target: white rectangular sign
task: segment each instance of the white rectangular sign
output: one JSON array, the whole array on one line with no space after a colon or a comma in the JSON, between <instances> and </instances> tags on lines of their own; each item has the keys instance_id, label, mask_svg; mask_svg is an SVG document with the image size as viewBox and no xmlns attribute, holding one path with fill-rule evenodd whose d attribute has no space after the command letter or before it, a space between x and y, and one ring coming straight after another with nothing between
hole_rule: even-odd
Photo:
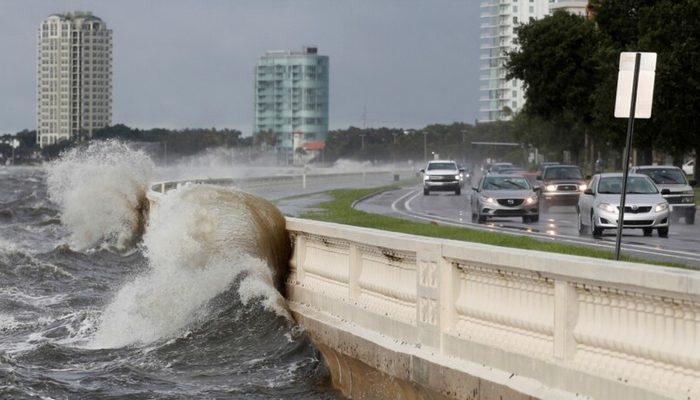
<instances>
[{"instance_id":1,"label":"white rectangular sign","mask_svg":"<svg viewBox=\"0 0 700 400\"><path fill-rule=\"evenodd\" d=\"M638 119L647 119L651 117L656 62L657 53L641 53L636 108L634 117ZM620 54L618 81L615 107L614 114L615 118L629 118L630 114L635 64L636 56L637 52L624 52Z\"/></svg>"}]
</instances>

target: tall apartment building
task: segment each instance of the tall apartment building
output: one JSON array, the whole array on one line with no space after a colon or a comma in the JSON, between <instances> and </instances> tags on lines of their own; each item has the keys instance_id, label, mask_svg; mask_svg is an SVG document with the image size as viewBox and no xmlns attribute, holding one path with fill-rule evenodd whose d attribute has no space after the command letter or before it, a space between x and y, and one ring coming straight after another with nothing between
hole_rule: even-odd
<instances>
[{"instance_id":1,"label":"tall apartment building","mask_svg":"<svg viewBox=\"0 0 700 400\"><path fill-rule=\"evenodd\" d=\"M278 149L289 154L311 142L325 142L328 130L329 96L329 56L319 55L316 47L304 47L301 52L269 51L260 58L255 68L255 116L253 134L257 135L264 132L272 132L276 135Z\"/></svg>"},{"instance_id":2,"label":"tall apartment building","mask_svg":"<svg viewBox=\"0 0 700 400\"><path fill-rule=\"evenodd\" d=\"M112 32L101 19L88 12L69 13L52 15L42 22L38 31L37 102L37 141L41 147L74 137L90 137L95 130L110 125L111 121L112 95Z\"/></svg>"},{"instance_id":3,"label":"tall apartment building","mask_svg":"<svg viewBox=\"0 0 700 400\"><path fill-rule=\"evenodd\" d=\"M514 50L517 46L517 40L516 28L521 24L546 16L549 12L549 6L550 0L481 0L480 64L480 121L485 122L509 119L510 115L520 110L525 102L522 84L519 80L506 80L506 70L504 66L507 52Z\"/></svg>"}]
</instances>

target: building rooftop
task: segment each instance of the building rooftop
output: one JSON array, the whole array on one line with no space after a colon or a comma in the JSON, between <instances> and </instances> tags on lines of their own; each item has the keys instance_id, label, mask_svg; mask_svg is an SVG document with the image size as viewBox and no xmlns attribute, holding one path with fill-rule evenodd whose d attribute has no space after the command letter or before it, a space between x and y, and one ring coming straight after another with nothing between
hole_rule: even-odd
<instances>
[{"instance_id":1,"label":"building rooftop","mask_svg":"<svg viewBox=\"0 0 700 400\"><path fill-rule=\"evenodd\" d=\"M318 48L315 46L306 46L302 48L302 51L273 50L266 51L265 56L279 56L302 55L318 55Z\"/></svg>"},{"instance_id":2,"label":"building rooftop","mask_svg":"<svg viewBox=\"0 0 700 400\"><path fill-rule=\"evenodd\" d=\"M95 16L89 11L73 11L75 12L59 13L55 13L50 15L49 17L57 17L70 20L81 19L98 21L102 21L100 17Z\"/></svg>"}]
</instances>

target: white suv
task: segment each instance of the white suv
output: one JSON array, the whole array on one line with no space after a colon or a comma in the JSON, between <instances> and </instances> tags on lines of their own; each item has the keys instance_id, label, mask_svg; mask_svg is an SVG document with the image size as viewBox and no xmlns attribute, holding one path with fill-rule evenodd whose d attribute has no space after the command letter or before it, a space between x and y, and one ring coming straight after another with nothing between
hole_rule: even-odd
<instances>
[{"instance_id":1,"label":"white suv","mask_svg":"<svg viewBox=\"0 0 700 400\"><path fill-rule=\"evenodd\" d=\"M455 162L451 160L433 160L428 163L425 169L419 170L423 175L423 188L424 195L429 195L431 191L453 191L457 195L461 195L461 173L465 170L460 170Z\"/></svg>"}]
</instances>

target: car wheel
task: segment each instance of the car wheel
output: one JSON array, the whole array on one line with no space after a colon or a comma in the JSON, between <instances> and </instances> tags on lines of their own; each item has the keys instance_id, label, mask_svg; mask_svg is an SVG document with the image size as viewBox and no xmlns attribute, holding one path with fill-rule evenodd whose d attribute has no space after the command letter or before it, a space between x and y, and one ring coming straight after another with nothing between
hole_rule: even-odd
<instances>
[{"instance_id":1,"label":"car wheel","mask_svg":"<svg viewBox=\"0 0 700 400\"><path fill-rule=\"evenodd\" d=\"M686 213L685 220L686 224L693 225L695 221L695 211L694 209L692 210L687 215Z\"/></svg>"},{"instance_id":2,"label":"car wheel","mask_svg":"<svg viewBox=\"0 0 700 400\"><path fill-rule=\"evenodd\" d=\"M527 223L531 222L531 220L529 216L524 216L523 215L522 220L523 223Z\"/></svg>"},{"instance_id":3,"label":"car wheel","mask_svg":"<svg viewBox=\"0 0 700 400\"><path fill-rule=\"evenodd\" d=\"M459 196L460 194L461 196L461 188L457 188L455 191L455 195Z\"/></svg>"},{"instance_id":4,"label":"car wheel","mask_svg":"<svg viewBox=\"0 0 700 400\"><path fill-rule=\"evenodd\" d=\"M485 223L487 219L486 216L479 214L477 219L479 223Z\"/></svg>"},{"instance_id":5,"label":"car wheel","mask_svg":"<svg viewBox=\"0 0 700 400\"><path fill-rule=\"evenodd\" d=\"M652 236L653 230L652 228L643 228L643 234L648 237Z\"/></svg>"},{"instance_id":6,"label":"car wheel","mask_svg":"<svg viewBox=\"0 0 700 400\"><path fill-rule=\"evenodd\" d=\"M535 223L539 221L539 215L532 215L534 216L530 216L530 222L531 222Z\"/></svg>"},{"instance_id":7,"label":"car wheel","mask_svg":"<svg viewBox=\"0 0 700 400\"><path fill-rule=\"evenodd\" d=\"M476 213L471 213L471 220L474 224L475 223L478 221L478 217Z\"/></svg>"},{"instance_id":8,"label":"car wheel","mask_svg":"<svg viewBox=\"0 0 700 400\"><path fill-rule=\"evenodd\" d=\"M658 228L658 233L659 237L666 238L668 238L669 228L667 227L663 227L665 228Z\"/></svg>"},{"instance_id":9,"label":"car wheel","mask_svg":"<svg viewBox=\"0 0 700 400\"><path fill-rule=\"evenodd\" d=\"M595 219L593 214L591 214L591 225L590 223L592 235L594 237L601 237L603 232L603 229L599 227L595 224Z\"/></svg>"},{"instance_id":10,"label":"car wheel","mask_svg":"<svg viewBox=\"0 0 700 400\"><path fill-rule=\"evenodd\" d=\"M423 193L423 195L427 195L426 196L430 194L430 191L429 190L424 188Z\"/></svg>"},{"instance_id":11,"label":"car wheel","mask_svg":"<svg viewBox=\"0 0 700 400\"><path fill-rule=\"evenodd\" d=\"M577 220L578 218L577 225L579 234L585 234L586 232L586 227L583 223L582 218L582 216L579 209L577 207Z\"/></svg>"}]
</instances>

